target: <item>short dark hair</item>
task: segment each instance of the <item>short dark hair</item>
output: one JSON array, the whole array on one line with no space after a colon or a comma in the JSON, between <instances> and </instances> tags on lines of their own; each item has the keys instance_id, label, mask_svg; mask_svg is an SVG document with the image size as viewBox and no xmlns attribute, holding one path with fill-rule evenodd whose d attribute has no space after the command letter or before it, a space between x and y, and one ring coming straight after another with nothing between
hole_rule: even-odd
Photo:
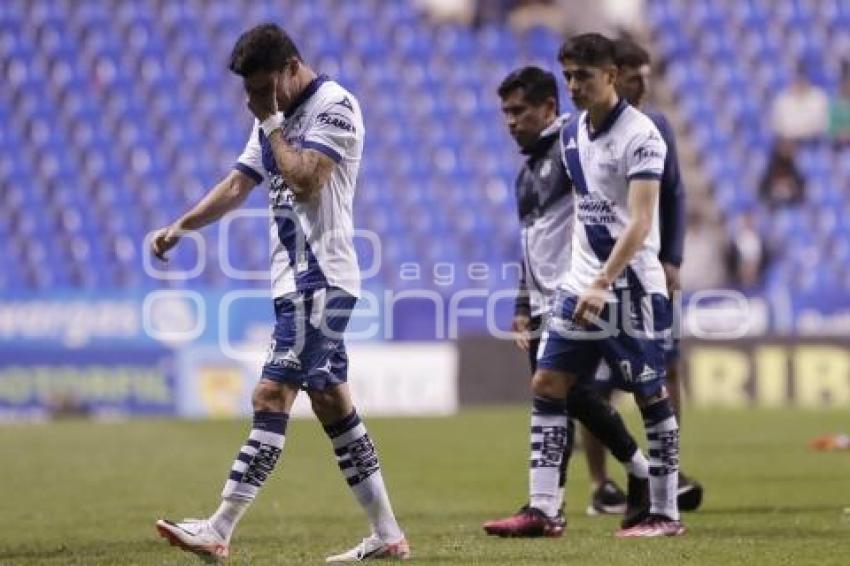
<instances>
[{"instance_id":1,"label":"short dark hair","mask_svg":"<svg viewBox=\"0 0 850 566\"><path fill-rule=\"evenodd\" d=\"M649 53L641 46L633 40L626 38L621 38L615 42L616 61L617 67L631 67L635 68L650 64L651 61Z\"/></svg>"},{"instance_id":2,"label":"short dark hair","mask_svg":"<svg viewBox=\"0 0 850 566\"><path fill-rule=\"evenodd\" d=\"M557 111L558 98L557 83L553 74L535 66L526 66L511 72L501 83L498 88L498 95L503 99L516 89L523 89L523 99L536 106L543 104L550 97L555 99Z\"/></svg>"},{"instance_id":3,"label":"short dark hair","mask_svg":"<svg viewBox=\"0 0 850 566\"><path fill-rule=\"evenodd\" d=\"M265 23L252 28L241 35L234 46L230 56L229 69L234 73L244 77L258 71L273 71L281 69L294 57L301 60L301 55L289 35L279 26L273 23Z\"/></svg>"},{"instance_id":4,"label":"short dark hair","mask_svg":"<svg viewBox=\"0 0 850 566\"><path fill-rule=\"evenodd\" d=\"M562 62L566 59L573 60L582 65L601 67L608 64L616 64L616 54L614 41L601 34L597 33L586 33L567 39L562 45L558 53L558 59Z\"/></svg>"}]
</instances>

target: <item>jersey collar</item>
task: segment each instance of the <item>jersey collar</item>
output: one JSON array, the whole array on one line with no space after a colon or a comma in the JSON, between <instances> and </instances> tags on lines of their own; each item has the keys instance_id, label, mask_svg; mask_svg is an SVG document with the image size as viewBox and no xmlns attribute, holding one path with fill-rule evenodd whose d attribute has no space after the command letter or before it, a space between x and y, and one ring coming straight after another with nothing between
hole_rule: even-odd
<instances>
[{"instance_id":1,"label":"jersey collar","mask_svg":"<svg viewBox=\"0 0 850 566\"><path fill-rule=\"evenodd\" d=\"M312 97L322 84L330 80L327 75L321 74L312 80L299 95L284 113L285 118L290 118L300 106Z\"/></svg>"},{"instance_id":2,"label":"jersey collar","mask_svg":"<svg viewBox=\"0 0 850 566\"><path fill-rule=\"evenodd\" d=\"M589 114L586 114L585 123L589 140L593 141L611 129L619 117L629 105L624 98L620 98L617 103L605 118L600 126L595 132L591 132L589 118Z\"/></svg>"},{"instance_id":3,"label":"jersey collar","mask_svg":"<svg viewBox=\"0 0 850 566\"><path fill-rule=\"evenodd\" d=\"M527 148L520 149L521 154L534 156L546 152L551 146L552 142L558 138L563 127L570 115L568 112L559 116L541 132L539 138Z\"/></svg>"}]
</instances>

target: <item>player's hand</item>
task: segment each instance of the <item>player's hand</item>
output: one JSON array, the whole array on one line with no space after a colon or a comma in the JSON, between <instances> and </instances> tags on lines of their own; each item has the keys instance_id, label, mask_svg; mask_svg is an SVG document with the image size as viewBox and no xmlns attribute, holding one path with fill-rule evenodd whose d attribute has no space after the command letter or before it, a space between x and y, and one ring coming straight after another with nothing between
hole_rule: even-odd
<instances>
[{"instance_id":1,"label":"player's hand","mask_svg":"<svg viewBox=\"0 0 850 566\"><path fill-rule=\"evenodd\" d=\"M596 321L601 313L605 305L610 285L610 282L600 275L595 279L584 293L579 298L573 316L573 321L580 326L588 326Z\"/></svg>"},{"instance_id":2,"label":"player's hand","mask_svg":"<svg viewBox=\"0 0 850 566\"><path fill-rule=\"evenodd\" d=\"M155 232L151 239L151 253L160 260L167 262L168 260L165 254L179 242L180 236L180 230L172 226L159 229Z\"/></svg>"},{"instance_id":3,"label":"player's hand","mask_svg":"<svg viewBox=\"0 0 850 566\"><path fill-rule=\"evenodd\" d=\"M675 294L681 291L680 268L672 263L663 262L662 265L665 275L669 297L672 302Z\"/></svg>"},{"instance_id":4,"label":"player's hand","mask_svg":"<svg viewBox=\"0 0 850 566\"><path fill-rule=\"evenodd\" d=\"M528 352L530 348L531 334L531 320L529 316L525 315L517 315L513 317L512 330L515 334L514 341L518 348L525 352Z\"/></svg>"},{"instance_id":5,"label":"player's hand","mask_svg":"<svg viewBox=\"0 0 850 566\"><path fill-rule=\"evenodd\" d=\"M265 88L248 92L247 101L247 105L256 118L261 122L278 113L277 92L277 88L279 77L279 73L275 71L271 73L271 80L269 85Z\"/></svg>"}]
</instances>

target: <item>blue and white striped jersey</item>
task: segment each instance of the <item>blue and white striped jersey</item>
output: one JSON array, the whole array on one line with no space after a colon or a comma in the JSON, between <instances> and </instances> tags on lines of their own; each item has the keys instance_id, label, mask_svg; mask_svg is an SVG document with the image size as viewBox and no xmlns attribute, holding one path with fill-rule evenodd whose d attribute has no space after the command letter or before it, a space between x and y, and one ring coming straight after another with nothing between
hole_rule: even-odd
<instances>
[{"instance_id":1,"label":"blue and white striped jersey","mask_svg":"<svg viewBox=\"0 0 850 566\"><path fill-rule=\"evenodd\" d=\"M317 199L307 202L296 202L287 181L280 174L269 143L255 121L250 137L235 167L258 182L269 181L272 292L275 298L290 293L328 287L338 287L355 297L360 295L360 272L354 247L352 210L356 181L363 150L365 131L359 104L354 96L338 84L324 76L318 76L284 114L283 133L288 142L297 147L318 150L338 163L327 183L321 190Z\"/></svg>"},{"instance_id":2,"label":"blue and white striped jersey","mask_svg":"<svg viewBox=\"0 0 850 566\"><path fill-rule=\"evenodd\" d=\"M561 287L575 294L582 294L596 277L609 256L617 238L629 222L628 199L628 181L637 178L661 179L667 148L657 128L648 117L621 99L598 130L590 133L586 110L565 126L561 134L562 154L566 168L575 188L576 222L573 233L571 268L561 281ZM665 275L658 257L660 244L658 208L656 204L650 233L627 267L614 283L614 289L629 288L635 291L667 295Z\"/></svg>"}]
</instances>

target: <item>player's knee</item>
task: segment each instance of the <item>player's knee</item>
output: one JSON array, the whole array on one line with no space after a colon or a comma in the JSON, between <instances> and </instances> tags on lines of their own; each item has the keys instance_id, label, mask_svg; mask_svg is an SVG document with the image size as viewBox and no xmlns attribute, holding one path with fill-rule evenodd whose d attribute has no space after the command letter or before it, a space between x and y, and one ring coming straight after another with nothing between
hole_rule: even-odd
<instances>
[{"instance_id":1,"label":"player's knee","mask_svg":"<svg viewBox=\"0 0 850 566\"><path fill-rule=\"evenodd\" d=\"M333 424L347 417L353 409L353 405L349 397L342 391L338 387L320 391L309 391L308 393L313 411L319 421L326 425Z\"/></svg>"},{"instance_id":2,"label":"player's knee","mask_svg":"<svg viewBox=\"0 0 850 566\"><path fill-rule=\"evenodd\" d=\"M546 370L537 370L532 379L532 391L534 395L554 399L565 399L569 392L572 384L572 380L568 375Z\"/></svg>"},{"instance_id":3,"label":"player's knee","mask_svg":"<svg viewBox=\"0 0 850 566\"><path fill-rule=\"evenodd\" d=\"M285 411L285 399L283 393L283 387L279 384L263 378L255 387L252 396L252 405L254 411L264 411L281 412Z\"/></svg>"}]
</instances>

